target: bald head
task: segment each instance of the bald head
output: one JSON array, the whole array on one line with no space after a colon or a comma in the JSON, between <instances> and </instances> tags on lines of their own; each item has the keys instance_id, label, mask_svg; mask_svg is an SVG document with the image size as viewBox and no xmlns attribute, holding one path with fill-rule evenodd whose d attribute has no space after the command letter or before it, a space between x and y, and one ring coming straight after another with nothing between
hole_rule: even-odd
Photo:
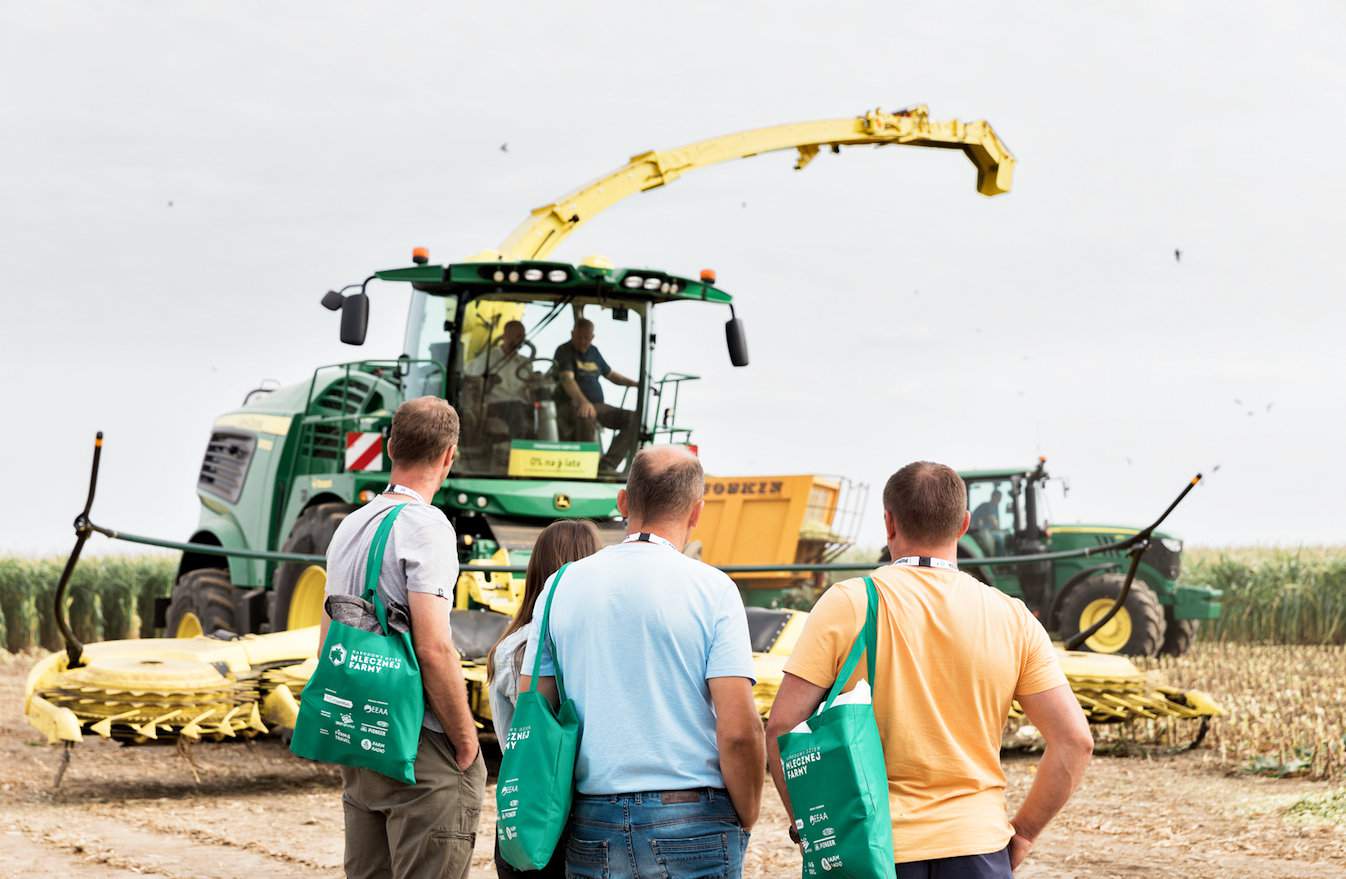
<instances>
[{"instance_id":1,"label":"bald head","mask_svg":"<svg viewBox=\"0 0 1346 879\"><path fill-rule=\"evenodd\" d=\"M704 491L704 474L699 458L683 446L664 445L645 448L636 455L629 474L625 492L626 512L629 518L636 521L651 522L686 518L702 499Z\"/></svg>"}]
</instances>

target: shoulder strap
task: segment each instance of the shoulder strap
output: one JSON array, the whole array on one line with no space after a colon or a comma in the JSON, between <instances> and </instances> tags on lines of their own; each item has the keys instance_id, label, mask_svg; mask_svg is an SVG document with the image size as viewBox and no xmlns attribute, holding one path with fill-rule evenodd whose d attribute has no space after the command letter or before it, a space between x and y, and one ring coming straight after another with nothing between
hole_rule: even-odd
<instances>
[{"instance_id":1,"label":"shoulder strap","mask_svg":"<svg viewBox=\"0 0 1346 879\"><path fill-rule=\"evenodd\" d=\"M562 579L563 574L568 567L568 562L560 568L556 574L546 600L538 634L538 647L535 653L535 660L530 679L530 690L535 690L540 671L542 651L544 643L550 644L557 685L559 702L564 702L566 698L560 661L556 654L555 646L551 639L551 634L549 628L549 618L553 600Z\"/></svg>"},{"instance_id":2,"label":"shoulder strap","mask_svg":"<svg viewBox=\"0 0 1346 879\"><path fill-rule=\"evenodd\" d=\"M824 706L824 710L830 708L834 700L838 697L853 674L862 652L866 655L867 665L867 679L872 690L875 684L875 677L877 642L877 619L879 602L876 588L871 577L865 577L867 608L865 622L861 630L856 636L851 649L830 691Z\"/></svg>"},{"instance_id":3,"label":"shoulder strap","mask_svg":"<svg viewBox=\"0 0 1346 879\"><path fill-rule=\"evenodd\" d=\"M368 553L363 598L373 604L383 635L388 635L387 611L380 597L378 588L384 554L395 520L407 503L401 503L394 506L385 514L375 534Z\"/></svg>"}]
</instances>

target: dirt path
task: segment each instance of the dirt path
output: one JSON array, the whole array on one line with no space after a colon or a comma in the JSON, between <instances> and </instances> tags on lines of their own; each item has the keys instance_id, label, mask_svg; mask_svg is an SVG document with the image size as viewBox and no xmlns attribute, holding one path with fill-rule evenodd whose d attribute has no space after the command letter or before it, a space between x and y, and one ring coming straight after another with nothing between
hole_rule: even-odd
<instances>
[{"instance_id":1,"label":"dirt path","mask_svg":"<svg viewBox=\"0 0 1346 879\"><path fill-rule=\"evenodd\" d=\"M106 741L87 741L76 748L61 791L50 789L61 751L43 744L19 716L24 662L0 660L0 877L55 874L72 879L99 877L308 877L341 875L342 834L338 779L333 771L293 759L277 741L199 746L191 750L200 782L174 745L125 748ZM1101 757L1094 761L1082 790L1018 874L1027 879L1050 877L1339 877L1346 874L1346 826L1286 816L1287 807L1301 798L1330 790L1321 784L1222 775L1202 767L1199 754L1154 759ZM784 834L784 815L773 793L768 790L765 814L748 852L746 877L797 877L798 861ZM490 832L494 825L493 788L488 791L472 876L490 878ZM1012 792L1021 796L1031 778L1034 759L1012 756L1005 758Z\"/></svg>"}]
</instances>

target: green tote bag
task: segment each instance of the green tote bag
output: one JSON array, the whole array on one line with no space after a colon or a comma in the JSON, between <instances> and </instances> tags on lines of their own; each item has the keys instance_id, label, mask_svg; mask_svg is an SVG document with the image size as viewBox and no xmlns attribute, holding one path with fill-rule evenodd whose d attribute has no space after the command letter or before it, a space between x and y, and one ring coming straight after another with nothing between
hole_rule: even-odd
<instances>
[{"instance_id":1,"label":"green tote bag","mask_svg":"<svg viewBox=\"0 0 1346 879\"><path fill-rule=\"evenodd\" d=\"M892 879L894 863L886 765L872 704L833 704L854 672L863 651L867 660L867 679L872 692L874 687L879 599L873 581L866 576L867 613L864 627L857 637L821 710L807 721L810 732L788 732L777 737L787 786L803 851L802 876L811 878L825 875L839 879Z\"/></svg>"},{"instance_id":2,"label":"green tote bag","mask_svg":"<svg viewBox=\"0 0 1346 879\"><path fill-rule=\"evenodd\" d=\"M574 769L580 738L580 724L575 704L566 698L560 663L552 649L560 707L557 712L536 688L541 665L541 646L549 637L549 618L552 602L568 564L558 571L546 601L538 635L539 641L529 689L519 694L510 730L501 746L502 756L497 785L497 834L501 856L517 870L539 870L548 864L568 822L572 802Z\"/></svg>"},{"instance_id":3,"label":"green tote bag","mask_svg":"<svg viewBox=\"0 0 1346 879\"><path fill-rule=\"evenodd\" d=\"M409 785L415 782L414 767L424 715L424 698L421 674L409 632L389 631L386 610L377 588L385 550L394 522L405 504L392 507L380 522L368 554L363 598L374 606L381 632L366 632L333 620L319 653L317 666L303 693L290 751L306 759L369 769Z\"/></svg>"}]
</instances>

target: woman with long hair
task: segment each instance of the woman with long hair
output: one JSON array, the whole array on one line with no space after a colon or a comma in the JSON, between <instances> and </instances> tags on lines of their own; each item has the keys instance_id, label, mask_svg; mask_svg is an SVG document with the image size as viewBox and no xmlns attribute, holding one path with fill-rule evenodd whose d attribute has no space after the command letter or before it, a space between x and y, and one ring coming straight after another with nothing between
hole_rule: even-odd
<instances>
[{"instance_id":1,"label":"woman with long hair","mask_svg":"<svg viewBox=\"0 0 1346 879\"><path fill-rule=\"evenodd\" d=\"M591 555L601 548L599 532L594 524L586 520L563 520L554 522L542 531L535 542L526 572L524 594L518 611L487 657L488 689L493 724L498 741L503 744L511 724L518 693L518 684L525 647L536 626L534 618L535 607L546 580L563 565ZM550 863L541 871L517 871L500 858L498 839L494 853L498 879L525 876L564 877L564 844L559 845Z\"/></svg>"}]
</instances>

